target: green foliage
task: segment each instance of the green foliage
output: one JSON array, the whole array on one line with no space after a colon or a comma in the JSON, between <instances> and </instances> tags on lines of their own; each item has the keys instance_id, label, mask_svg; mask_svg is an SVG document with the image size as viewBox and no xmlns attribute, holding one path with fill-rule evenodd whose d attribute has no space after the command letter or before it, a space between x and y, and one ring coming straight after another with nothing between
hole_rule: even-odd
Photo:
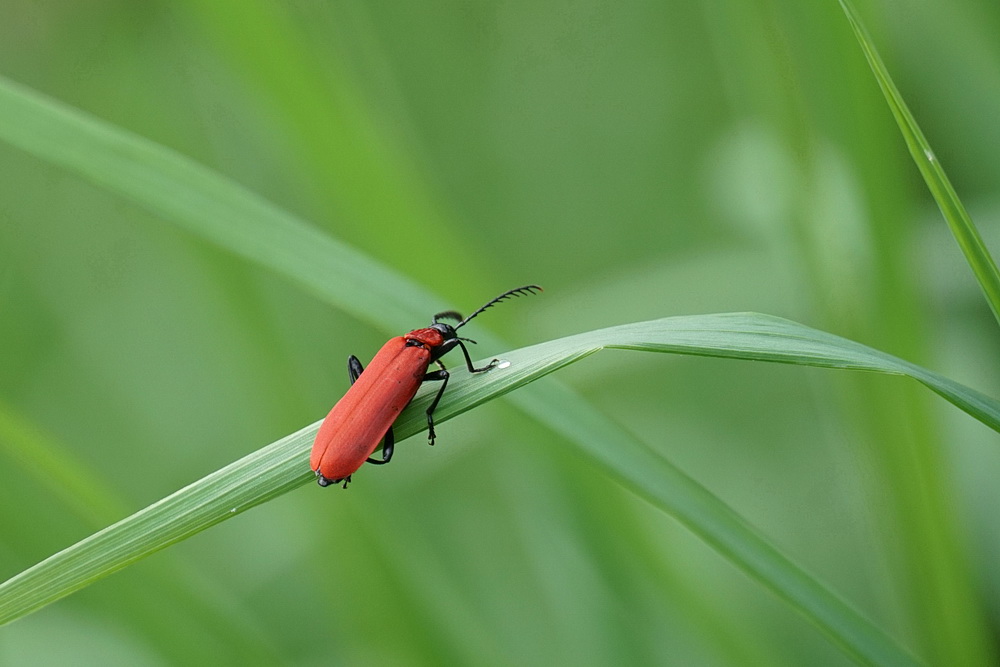
<instances>
[{"instance_id":1,"label":"green foliage","mask_svg":"<svg viewBox=\"0 0 1000 667\"><path fill-rule=\"evenodd\" d=\"M16 619L146 556L300 486L315 424L257 450L258 444L316 419L341 390L339 365L315 359L373 348L385 334L421 325L430 313L530 280L549 287L545 296L475 321L483 353L506 348L480 327L507 323L521 341L554 340L502 354L511 366L474 379L458 372L438 415L442 421L608 347L909 375L995 430L1000 423L997 401L921 366L781 318L748 314L661 317L664 311L750 309L782 311L919 360L937 321L977 323L975 314L941 316L956 301L920 302L921 283L903 268L906 248L920 240L906 227L905 178L871 156L897 146L887 129L807 111L818 89L866 119L885 112L876 99L837 81L806 36L813 30L848 45L832 13L789 5L774 13L724 6L654 8L566 7L569 15L431 6L398 14L338 4L303 16L276 4L180 3L176 15L132 14L117 25L113 60L93 52L96 81L60 80L57 54L34 70L0 49L0 71L72 103L64 105L10 80L0 80L0 139L27 152L3 153L11 224L0 229L0 299L8 316L0 330L9 358L0 385L0 442L15 462L5 483L7 549L1 561L14 577L0 587L0 619ZM57 657L33 638L60 624L91 643L72 652L97 661L113 646L135 661L290 661L329 652L347 662L562 662L839 664L841 658L790 612L800 612L849 657L874 664L985 662L991 654L975 581L991 545L954 528L960 511L976 536L993 527L987 470L996 465L994 433L936 412L904 384L698 360L664 366L609 352L567 372L576 392L549 379L508 396L517 413L483 411L442 431L450 445L422 455L411 446L386 470L362 470L350 491L295 493L131 569L13 626L12 661ZM992 304L997 269L851 7L844 6L922 173ZM153 26L188 69L167 74L142 34ZM424 395L397 422L400 438L419 432ZM79 34L69 14L25 7L24 16L66 22L67 36ZM722 67L676 59L709 43ZM691 533L677 532L641 500L677 519ZM459 461L450 451L462 441L479 444ZM90 531L143 504L149 506L94 534ZM927 261L930 285L948 284ZM128 98L100 94L112 81ZM455 222L451 209L486 225ZM330 317L307 294L342 312ZM950 457L959 480L941 472Z\"/></svg>"},{"instance_id":2,"label":"green foliage","mask_svg":"<svg viewBox=\"0 0 1000 667\"><path fill-rule=\"evenodd\" d=\"M671 318L590 332L504 354L505 367L480 377L456 370L445 402L440 405L439 423L606 348L691 354L910 375L995 429L1000 428L1000 403L930 372L861 345L776 318L749 314ZM560 389L555 400L540 392L521 403L555 430L580 443L583 451L626 485L680 521L791 604L798 607L853 656L877 664L903 663L910 659L866 621L774 549L742 521L736 513L693 480L612 428L599 443L593 443L594 429L607 428L600 420L566 419L567 414L580 410L579 399ZM299 486L313 477L305 465L318 422L247 456L56 555L0 586L0 623L10 621L66 595L141 558ZM433 388L417 397L397 422L398 438L407 438L422 429L425 409L436 392Z\"/></svg>"},{"instance_id":3,"label":"green foliage","mask_svg":"<svg viewBox=\"0 0 1000 667\"><path fill-rule=\"evenodd\" d=\"M931 147L890 76L872 40L865 30L855 9L847 0L840 1L904 138L911 155L976 277L995 317L1000 324L1000 273L984 242Z\"/></svg>"}]
</instances>

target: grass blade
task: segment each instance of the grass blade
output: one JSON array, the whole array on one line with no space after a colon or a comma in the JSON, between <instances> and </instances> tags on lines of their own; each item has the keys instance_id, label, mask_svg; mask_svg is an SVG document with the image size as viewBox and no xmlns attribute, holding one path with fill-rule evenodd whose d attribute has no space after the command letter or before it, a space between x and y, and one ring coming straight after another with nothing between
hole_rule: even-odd
<instances>
[{"instance_id":1,"label":"grass blade","mask_svg":"<svg viewBox=\"0 0 1000 667\"><path fill-rule=\"evenodd\" d=\"M402 329L449 305L372 259L339 243L232 182L178 154L0 79L0 139L76 173L136 202L177 225L236 254L298 282L360 318L391 330ZM550 384L544 391L529 386L512 397L514 403L555 430L569 436L582 452L653 504L677 518L749 574L798 609L849 655L873 664L909 664L913 659L879 630L774 549L725 504L565 388ZM512 367L475 383L457 373L439 413L441 420L505 393L605 347L711 355L910 374L984 421L997 424L996 406L985 397L892 358L861 354L855 344L780 320L758 316L716 316L699 319L680 318L593 332L511 353ZM0 585L0 622L9 622L164 547L306 482L311 475L303 464L316 424L251 454L56 555ZM419 412L427 398L420 398L401 418L397 430L400 440L421 428ZM502 349L491 337L476 334L491 349Z\"/></svg>"},{"instance_id":2,"label":"grass blade","mask_svg":"<svg viewBox=\"0 0 1000 667\"><path fill-rule=\"evenodd\" d=\"M710 356L905 375L914 378L992 428L1000 430L1000 403L925 369L851 341L775 317L738 313L669 318L593 331L517 350L500 356L511 365L477 377L456 370L449 391L436 413L440 422L523 386L605 348ZM554 429L583 444L580 450L630 488L682 522L754 578L801 611L852 657L874 664L913 664L911 657L833 593L782 555L730 508L694 480L593 412L588 417L579 415L572 394L550 386L516 401L531 412L544 415ZM0 585L0 622L10 622L158 550L312 480L306 462L317 424L313 424L221 469L153 505L55 555ZM420 394L397 421L396 430L401 440L424 428L423 412L435 391L431 387Z\"/></svg>"},{"instance_id":3,"label":"grass blade","mask_svg":"<svg viewBox=\"0 0 1000 667\"><path fill-rule=\"evenodd\" d=\"M860 17L849 0L839 0L897 123L912 157L972 270L996 319L1000 324L1000 272L971 218L963 205L929 143L894 83L871 38L861 21Z\"/></svg>"},{"instance_id":4,"label":"grass blade","mask_svg":"<svg viewBox=\"0 0 1000 667\"><path fill-rule=\"evenodd\" d=\"M176 152L108 124L0 77L0 139L44 160L63 167L160 215L163 219L236 254L294 280L326 299L356 314L362 320L396 329L407 329L417 317L421 322L428 312L444 309L448 305L403 276L341 243L234 182Z\"/></svg>"}]
</instances>

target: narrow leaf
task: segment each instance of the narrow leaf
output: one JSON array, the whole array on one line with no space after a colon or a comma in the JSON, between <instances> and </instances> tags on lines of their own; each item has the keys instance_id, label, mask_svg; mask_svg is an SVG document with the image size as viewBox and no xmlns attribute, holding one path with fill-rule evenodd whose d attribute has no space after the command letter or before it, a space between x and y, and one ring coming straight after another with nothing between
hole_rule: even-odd
<instances>
[{"instance_id":1,"label":"narrow leaf","mask_svg":"<svg viewBox=\"0 0 1000 667\"><path fill-rule=\"evenodd\" d=\"M0 139L70 170L157 213L166 220L255 263L294 280L359 318L394 331L402 330L449 305L370 258L330 238L240 186L181 155L0 78ZM776 551L729 507L571 392L553 382L543 389L529 387L512 396L514 404L570 439L584 453L641 496L678 519L733 562L798 609L851 656L875 664L908 664L913 660L878 629ZM0 622L9 622L153 552L306 482L311 476L305 464L314 424L222 469L56 555L0 585ZM681 318L584 334L509 355L513 365L474 382L457 374L437 414L441 420L508 391L605 347L702 354L872 370L872 359L863 363L835 337L822 343L824 334L787 322L791 332L740 331L739 320L720 320ZM996 423L995 405L933 375L929 386L982 419ZM397 430L400 440L421 428L418 412L428 399L424 396L405 412ZM796 353L781 352L782 336L790 345L797 336L806 339ZM784 321L758 316L727 316L747 318L748 325ZM476 333L486 349L501 349L493 337ZM916 373L892 365L884 372ZM628 333L631 327L647 327L647 334Z\"/></svg>"},{"instance_id":2,"label":"narrow leaf","mask_svg":"<svg viewBox=\"0 0 1000 667\"><path fill-rule=\"evenodd\" d=\"M1000 272L972 220L958 196L939 161L896 86L850 0L839 0L899 127L911 155L972 270L996 319L1000 324Z\"/></svg>"},{"instance_id":3,"label":"narrow leaf","mask_svg":"<svg viewBox=\"0 0 1000 667\"><path fill-rule=\"evenodd\" d=\"M913 377L996 430L1000 427L1000 403L925 369L851 341L775 317L740 313L669 318L593 331L502 354L503 367L475 377L456 370L449 391L435 414L440 422L525 385L604 348L700 355L897 374ZM550 385L516 402L574 441L583 442L580 449L629 488L673 516L753 577L805 614L852 657L874 664L913 664L914 659L828 589L785 557L729 507L690 477L594 413L580 414L574 406L577 399L557 386ZM312 480L307 455L318 424L313 424L225 467L145 509L55 555L0 585L0 622L9 622L64 596L143 557ZM424 412L434 390L423 390L396 423L397 438L404 439L424 428ZM355 482L363 484L365 469Z\"/></svg>"}]
</instances>

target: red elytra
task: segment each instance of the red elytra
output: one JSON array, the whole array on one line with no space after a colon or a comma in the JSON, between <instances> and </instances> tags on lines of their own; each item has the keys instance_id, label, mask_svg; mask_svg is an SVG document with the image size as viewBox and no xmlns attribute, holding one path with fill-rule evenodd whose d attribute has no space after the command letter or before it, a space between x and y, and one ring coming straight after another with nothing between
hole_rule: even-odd
<instances>
[{"instance_id":1,"label":"red elytra","mask_svg":"<svg viewBox=\"0 0 1000 667\"><path fill-rule=\"evenodd\" d=\"M336 403L323 422L317 435L310 461L311 468L323 477L335 482L349 477L371 456L400 413L415 395L423 380L430 363L432 340L442 341L441 333L431 329L421 329L401 337L392 338L383 346L341 400ZM407 339L419 341L420 345L406 346ZM379 411L363 408L367 406L379 406Z\"/></svg>"},{"instance_id":2,"label":"red elytra","mask_svg":"<svg viewBox=\"0 0 1000 667\"><path fill-rule=\"evenodd\" d=\"M355 356L348 359L348 368L352 386L331 410L320 427L311 453L310 464L321 486L342 482L345 489L352 476L366 461L382 465L390 460L394 447L393 423L415 394L423 381L441 381L442 385L427 411L429 445L435 440L433 413L446 388L449 375L439 358L457 346L462 348L469 372L478 373L490 370L497 362L496 358L485 367L475 369L464 342L475 342L458 336L456 331L487 308L508 297L534 293L542 289L534 284L507 291L493 299L465 319L452 310L435 315L432 325L389 340L378 352L367 368L363 368ZM383 441L382 460L370 458ZM462 320L454 327L438 320L443 318ZM441 369L428 374L427 369L433 361Z\"/></svg>"}]
</instances>

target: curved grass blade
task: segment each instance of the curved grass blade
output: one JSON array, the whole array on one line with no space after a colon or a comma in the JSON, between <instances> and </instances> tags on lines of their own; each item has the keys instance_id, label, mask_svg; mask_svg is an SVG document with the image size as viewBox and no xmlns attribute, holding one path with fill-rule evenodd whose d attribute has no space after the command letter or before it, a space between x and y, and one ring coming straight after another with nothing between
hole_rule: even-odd
<instances>
[{"instance_id":1,"label":"curved grass blade","mask_svg":"<svg viewBox=\"0 0 1000 667\"><path fill-rule=\"evenodd\" d=\"M0 78L0 138L45 160L64 167L134 201L175 224L242 257L291 278L362 320L393 330L403 329L448 306L404 277L336 241L229 180L178 154ZM564 387L551 383L542 391L530 386L513 396L514 403L555 430L567 435L582 451L654 505L675 516L748 573L798 609L853 658L876 664L907 664L913 660L878 629L775 551L726 505ZM0 622L9 622L149 554L305 482L310 472L301 470L315 424L238 461L60 553L0 585ZM442 419L515 388L500 382L508 374L499 372L448 396L437 413ZM787 363L809 363L809 355L785 359L773 347L739 349L712 342L669 350L661 339L658 350L750 358L759 353ZM616 340L580 339L550 360L533 355L534 373L521 378L526 383ZM933 389L973 407L976 403L962 387L932 382ZM396 429L401 439L418 428L419 400ZM493 349L501 349L495 339L478 333L476 338ZM857 367L849 364L824 363L820 354L815 365ZM983 415L996 415L987 398Z\"/></svg>"},{"instance_id":2,"label":"curved grass blade","mask_svg":"<svg viewBox=\"0 0 1000 667\"><path fill-rule=\"evenodd\" d=\"M440 422L521 387L604 348L700 355L897 374L912 377L995 429L1000 429L1000 402L915 365L848 340L775 317L738 313L668 318L593 331L501 354L507 366L476 377L456 370L449 391L436 412ZM851 607L784 556L721 500L654 452L596 414L578 414L574 395L550 384L542 390L518 392L516 402L532 413L544 414L552 427L581 445L580 450L632 490L669 513L755 579L802 612L852 657L871 664L916 664L913 658ZM149 507L55 555L0 585L0 624L14 620L154 552L313 479L305 461L318 424L313 424L221 469ZM425 427L423 413L434 392L431 387L419 395L395 424L400 441Z\"/></svg>"},{"instance_id":3,"label":"curved grass blade","mask_svg":"<svg viewBox=\"0 0 1000 667\"><path fill-rule=\"evenodd\" d=\"M1000 324L1000 272L971 218L963 205L929 143L894 83L871 38L849 0L839 0L897 123L911 155L972 270L996 319Z\"/></svg>"},{"instance_id":4,"label":"curved grass blade","mask_svg":"<svg viewBox=\"0 0 1000 667\"><path fill-rule=\"evenodd\" d=\"M294 280L325 299L353 313L361 320L398 331L426 318L426 313L444 310L447 304L402 275L340 242L229 179L172 150L118 128L0 77L0 139L37 157L70 170L92 182L137 203L167 221L244 258Z\"/></svg>"},{"instance_id":5,"label":"curved grass blade","mask_svg":"<svg viewBox=\"0 0 1000 667\"><path fill-rule=\"evenodd\" d=\"M155 552L303 484L313 475L303 463L302 454L310 446L318 424L314 424L258 450L65 549L0 585L0 624L13 621Z\"/></svg>"}]
</instances>

